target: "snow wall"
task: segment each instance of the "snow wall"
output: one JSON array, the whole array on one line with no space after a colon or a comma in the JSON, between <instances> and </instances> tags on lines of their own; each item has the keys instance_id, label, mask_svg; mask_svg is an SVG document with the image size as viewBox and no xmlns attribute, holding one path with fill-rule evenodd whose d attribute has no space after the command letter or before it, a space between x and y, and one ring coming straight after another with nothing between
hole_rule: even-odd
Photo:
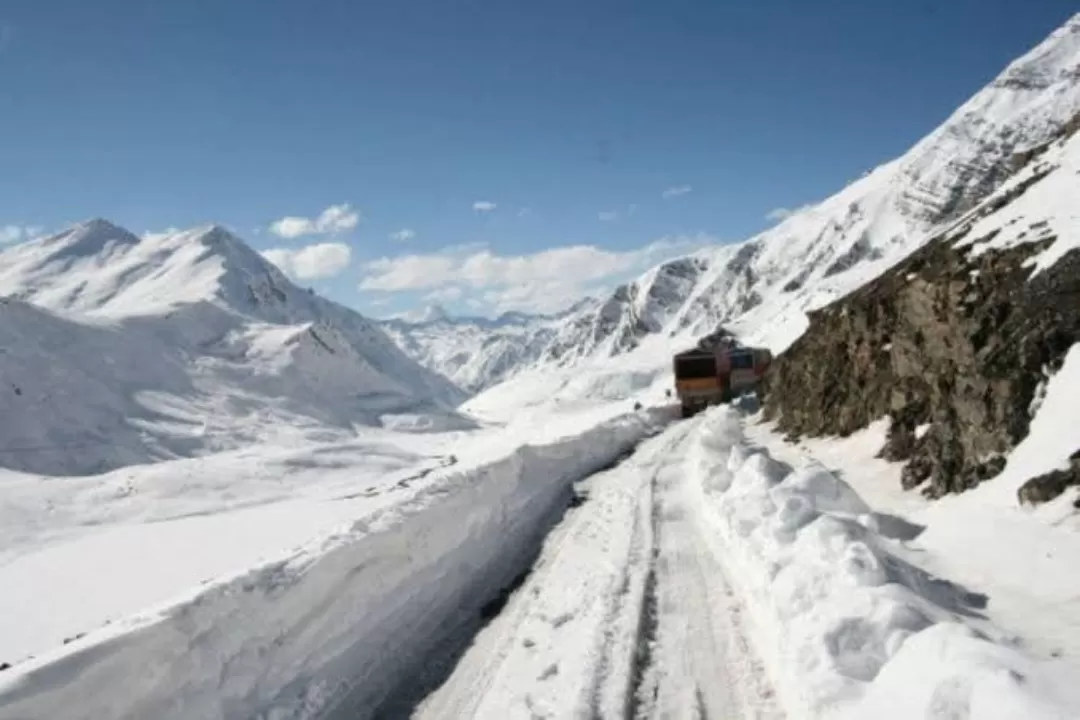
<instances>
[{"instance_id":1,"label":"snow wall","mask_svg":"<svg viewBox=\"0 0 1080 720\"><path fill-rule=\"evenodd\" d=\"M565 511L573 482L610 465L663 424L661 414L644 412L614 418L580 435L544 445L519 447L501 459L456 473L398 507L373 515L293 556L206 588L190 599L171 606L132 629L98 632L65 648L59 655L12 668L0 676L0 719L97 720L101 718L236 719L364 718L431 672L425 666L450 637L475 626L483 608L529 566L546 533Z\"/></svg>"}]
</instances>

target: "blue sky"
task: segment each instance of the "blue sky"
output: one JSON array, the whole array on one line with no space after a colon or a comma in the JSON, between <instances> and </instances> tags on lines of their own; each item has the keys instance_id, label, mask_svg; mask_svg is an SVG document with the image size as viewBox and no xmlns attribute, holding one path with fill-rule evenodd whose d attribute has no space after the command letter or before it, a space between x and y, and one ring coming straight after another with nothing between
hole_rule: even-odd
<instances>
[{"instance_id":1,"label":"blue sky","mask_svg":"<svg viewBox=\"0 0 1080 720\"><path fill-rule=\"evenodd\" d=\"M240 0L6 0L0 9L0 234L10 240L93 216L104 216L139 233L220 221L275 259L302 282L363 311L382 316L439 298L454 311L550 310L699 242L740 240L770 225L770 212L825 197L876 164L901 153L1016 57L1038 42L1076 10L1073 0L936 0L932 1L656 0L396 0L392 2Z\"/></svg>"}]
</instances>

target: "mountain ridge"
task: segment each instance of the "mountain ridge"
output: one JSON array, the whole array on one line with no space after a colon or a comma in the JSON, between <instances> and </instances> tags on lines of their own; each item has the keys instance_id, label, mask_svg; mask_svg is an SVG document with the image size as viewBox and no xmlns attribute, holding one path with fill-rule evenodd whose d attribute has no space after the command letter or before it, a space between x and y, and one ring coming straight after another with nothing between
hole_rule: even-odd
<instances>
[{"instance_id":1,"label":"mountain ridge","mask_svg":"<svg viewBox=\"0 0 1080 720\"><path fill-rule=\"evenodd\" d=\"M1057 134L1080 108L1080 13L1014 61L902 155L884 163L822 201L792 215L775 226L739 243L708 248L658 265L579 312L573 313L536 335L532 352L500 357L513 365L476 383L481 390L523 372L567 370L583 363L599 363L635 351L645 340L663 338L673 348L726 324L750 341L781 352L807 328L807 312L840 298L887 270L926 242L938 228L961 216L999 186L1032 149ZM405 348L428 366L452 376L456 365L485 365L488 349L480 337L456 348L452 336L439 348L439 339L430 337L424 349Z\"/></svg>"},{"instance_id":2,"label":"mountain ridge","mask_svg":"<svg viewBox=\"0 0 1080 720\"><path fill-rule=\"evenodd\" d=\"M5 350L10 412L0 424L0 448L88 446L85 453L0 454L0 465L29 471L66 474L102 471L127 464L238 447L272 437L350 437L357 425L380 425L384 416L405 413L437 414L453 426L469 425L452 412L465 395L446 378L417 364L402 352L375 323L352 310L296 286L284 274L222 225L138 237L107 221L93 219L51 236L0 251L0 295L7 295L0 319L0 347ZM70 348L54 339L71 336Z\"/></svg>"}]
</instances>

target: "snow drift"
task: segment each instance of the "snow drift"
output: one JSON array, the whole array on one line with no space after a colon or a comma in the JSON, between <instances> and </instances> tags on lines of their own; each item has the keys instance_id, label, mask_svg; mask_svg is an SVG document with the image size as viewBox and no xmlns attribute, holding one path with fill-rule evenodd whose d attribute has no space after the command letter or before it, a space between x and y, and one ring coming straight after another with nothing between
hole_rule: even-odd
<instances>
[{"instance_id":1,"label":"snow drift","mask_svg":"<svg viewBox=\"0 0 1080 720\"><path fill-rule=\"evenodd\" d=\"M8 670L0 685L0 718L248 718L366 717L420 676L438 644L474 620L482 607L525 568L568 501L571 483L609 464L660 425L659 415L639 413L618 417L578 436L543 445L520 447L501 459L448 476L399 506L372 514L298 553L208 588L155 614L101 630L71 644L58 653Z\"/></svg>"},{"instance_id":2,"label":"snow drift","mask_svg":"<svg viewBox=\"0 0 1080 720\"><path fill-rule=\"evenodd\" d=\"M753 616L759 646L787 709L798 716L828 718L978 717L1073 718L1080 709L1038 662L1003 641L981 614L987 598L929 574L904 558L899 541L912 537L921 529L895 517L875 514L847 484L820 466L796 470L772 459L766 451L743 444L738 416L727 407L710 412L687 458L687 471L700 478L701 504L730 578L738 585Z\"/></svg>"}]
</instances>

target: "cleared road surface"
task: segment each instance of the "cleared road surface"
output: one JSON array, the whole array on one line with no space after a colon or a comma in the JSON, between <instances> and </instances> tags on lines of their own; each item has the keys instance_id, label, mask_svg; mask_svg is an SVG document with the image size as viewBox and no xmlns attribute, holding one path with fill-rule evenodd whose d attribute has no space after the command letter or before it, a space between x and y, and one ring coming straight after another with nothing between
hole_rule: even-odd
<instances>
[{"instance_id":1,"label":"cleared road surface","mask_svg":"<svg viewBox=\"0 0 1080 720\"><path fill-rule=\"evenodd\" d=\"M685 450L697 420L674 424L663 433L642 443L633 455L613 469L597 474L578 484L580 502L550 534L530 574L486 627L478 632L445 681L414 709L413 717L436 718L777 718L782 716L743 626L743 611L703 533L703 525L684 468Z\"/></svg>"}]
</instances>

